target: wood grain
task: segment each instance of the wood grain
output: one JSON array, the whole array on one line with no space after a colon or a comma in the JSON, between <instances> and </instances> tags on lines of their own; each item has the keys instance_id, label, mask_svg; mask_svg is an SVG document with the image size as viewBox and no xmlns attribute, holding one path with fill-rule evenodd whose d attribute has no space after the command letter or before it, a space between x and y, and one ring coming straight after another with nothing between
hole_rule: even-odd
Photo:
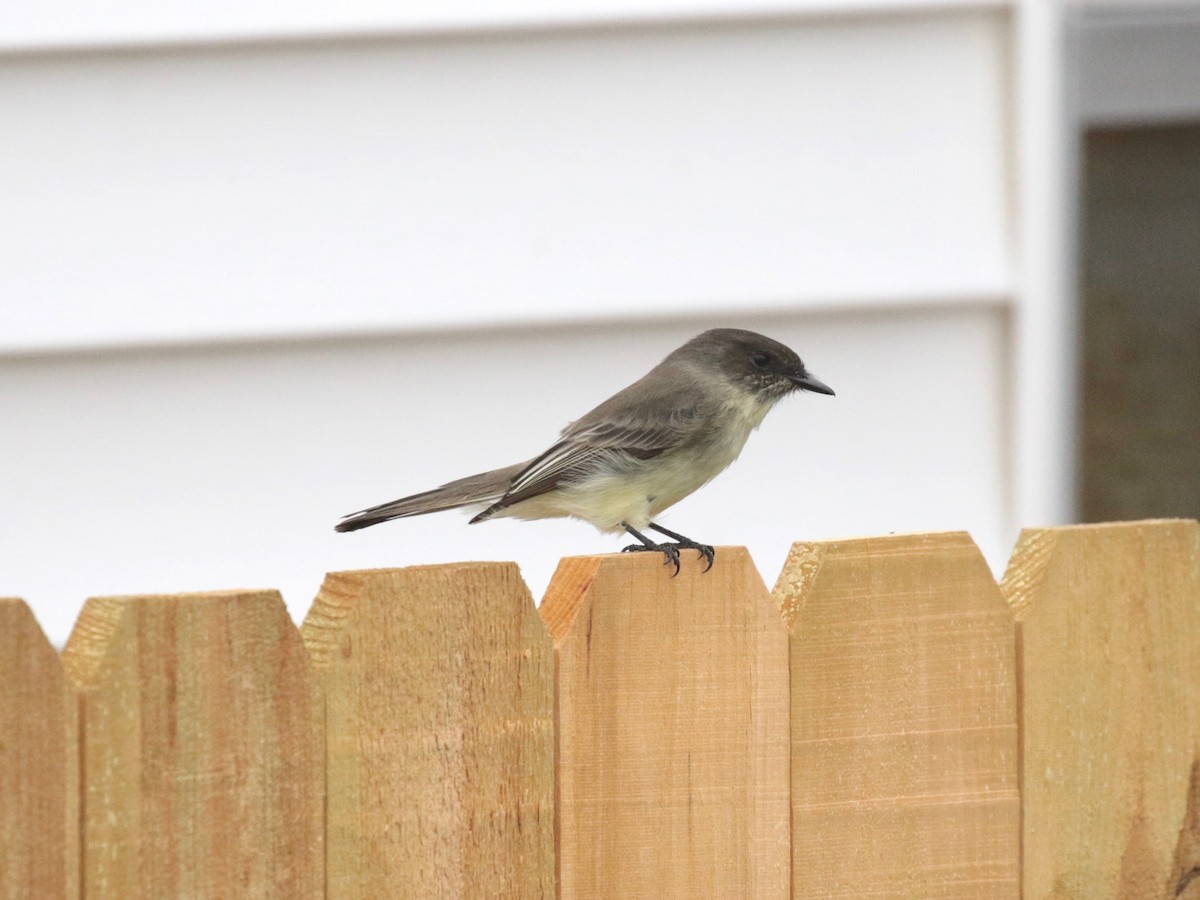
<instances>
[{"instance_id":1,"label":"wood grain","mask_svg":"<svg viewBox=\"0 0 1200 900\"><path fill-rule=\"evenodd\" d=\"M1195 521L1157 521L1023 531L1003 582L1004 593L1016 614L1021 659L1025 897L1108 899L1200 898L1200 528Z\"/></svg>"},{"instance_id":2,"label":"wood grain","mask_svg":"<svg viewBox=\"0 0 1200 900\"><path fill-rule=\"evenodd\" d=\"M981 555L967 534L952 533L795 544L773 591L791 628L791 758L793 826L793 897L1017 898L1019 816L1014 629L1012 619Z\"/></svg>"},{"instance_id":3,"label":"wood grain","mask_svg":"<svg viewBox=\"0 0 1200 900\"><path fill-rule=\"evenodd\" d=\"M306 652L277 592L245 591L153 597L113 597L88 600L64 652L63 663L81 691L82 797L82 888L84 896L132 898L253 897L318 897L322 890L321 769L315 705Z\"/></svg>"},{"instance_id":4,"label":"wood grain","mask_svg":"<svg viewBox=\"0 0 1200 900\"><path fill-rule=\"evenodd\" d=\"M688 554L677 578L656 554L570 558L561 562L540 609L556 643L560 890L562 898L788 897L789 883L787 637L778 613L749 556L743 548L721 548L709 573Z\"/></svg>"},{"instance_id":5,"label":"wood grain","mask_svg":"<svg viewBox=\"0 0 1200 900\"><path fill-rule=\"evenodd\" d=\"M472 563L329 574L301 629L324 690L328 781L328 897L373 900L384 897L533 898L554 896L552 647L515 564Z\"/></svg>"},{"instance_id":6,"label":"wood grain","mask_svg":"<svg viewBox=\"0 0 1200 900\"><path fill-rule=\"evenodd\" d=\"M46 639L24 601L0 597L0 898L78 898L78 777L77 712L74 691L63 672L58 655Z\"/></svg>"}]
</instances>

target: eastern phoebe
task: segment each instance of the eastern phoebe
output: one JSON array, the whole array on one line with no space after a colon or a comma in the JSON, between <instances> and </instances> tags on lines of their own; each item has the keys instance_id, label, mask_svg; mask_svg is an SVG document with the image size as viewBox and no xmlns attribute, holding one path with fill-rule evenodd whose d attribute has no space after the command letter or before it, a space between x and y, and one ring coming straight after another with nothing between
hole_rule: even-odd
<instances>
[{"instance_id":1,"label":"eastern phoebe","mask_svg":"<svg viewBox=\"0 0 1200 900\"><path fill-rule=\"evenodd\" d=\"M711 569L715 550L655 524L652 519L715 477L736 459L750 434L780 398L799 390L831 395L835 392L807 371L801 359L789 348L764 336L737 328L705 331L670 354L649 373L565 428L558 442L533 460L454 481L434 489L350 514L335 526L338 532L352 531L388 520L472 505L482 507L470 523L501 516L534 519L569 516L585 520L604 532L626 531L639 541L623 551L661 551L678 574L680 549L696 549ZM657 544L641 532L648 527L674 541Z\"/></svg>"}]
</instances>

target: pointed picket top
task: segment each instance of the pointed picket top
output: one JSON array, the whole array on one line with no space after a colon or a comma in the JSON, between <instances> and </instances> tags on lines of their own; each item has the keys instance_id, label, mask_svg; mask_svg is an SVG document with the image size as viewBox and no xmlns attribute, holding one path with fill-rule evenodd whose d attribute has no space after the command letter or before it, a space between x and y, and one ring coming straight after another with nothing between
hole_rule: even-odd
<instances>
[{"instance_id":1,"label":"pointed picket top","mask_svg":"<svg viewBox=\"0 0 1200 900\"><path fill-rule=\"evenodd\" d=\"M223 591L199 594L95 598L87 602L63 653L63 665L80 690L82 795L82 893L137 898L180 896L316 896L323 880L321 805L323 791L315 704L306 653L277 591Z\"/></svg>"},{"instance_id":2,"label":"pointed picket top","mask_svg":"<svg viewBox=\"0 0 1200 900\"><path fill-rule=\"evenodd\" d=\"M1003 590L1016 615L1022 670L1022 710L1025 897L1068 895L1100 900L1133 897L1200 897L1200 665L1200 526L1194 520L1166 520L1023 530L1003 581Z\"/></svg>"},{"instance_id":3,"label":"pointed picket top","mask_svg":"<svg viewBox=\"0 0 1200 900\"><path fill-rule=\"evenodd\" d=\"M322 687L325 707L328 799L328 898L428 897L552 897L554 893L553 833L553 669L551 643L514 563L465 563L332 573L328 575L301 629Z\"/></svg>"},{"instance_id":4,"label":"pointed picket top","mask_svg":"<svg viewBox=\"0 0 1200 900\"><path fill-rule=\"evenodd\" d=\"M78 810L77 711L74 691L63 671L58 657L23 600L0 597L0 897L78 898Z\"/></svg>"},{"instance_id":5,"label":"pointed picket top","mask_svg":"<svg viewBox=\"0 0 1200 900\"><path fill-rule=\"evenodd\" d=\"M1017 897L1019 885L1016 695L1013 622L984 560L967 533L898 536L795 544L773 591L791 631L791 750L793 837L793 896Z\"/></svg>"},{"instance_id":6,"label":"pointed picket top","mask_svg":"<svg viewBox=\"0 0 1200 900\"><path fill-rule=\"evenodd\" d=\"M559 882L562 897L789 896L787 636L768 592L744 547L719 548L711 572L686 551L677 577L656 553L564 558L550 584L540 611L555 641L558 716Z\"/></svg>"}]
</instances>

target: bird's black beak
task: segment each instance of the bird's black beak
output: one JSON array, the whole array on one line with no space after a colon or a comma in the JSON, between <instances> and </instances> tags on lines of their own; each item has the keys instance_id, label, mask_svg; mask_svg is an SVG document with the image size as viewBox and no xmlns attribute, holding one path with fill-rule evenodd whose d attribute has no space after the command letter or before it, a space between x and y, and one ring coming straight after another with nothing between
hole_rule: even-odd
<instances>
[{"instance_id":1,"label":"bird's black beak","mask_svg":"<svg viewBox=\"0 0 1200 900\"><path fill-rule=\"evenodd\" d=\"M835 392L829 387L810 373L806 373L802 376L789 376L793 383L800 389L806 391L814 392L831 396L835 396Z\"/></svg>"}]
</instances>

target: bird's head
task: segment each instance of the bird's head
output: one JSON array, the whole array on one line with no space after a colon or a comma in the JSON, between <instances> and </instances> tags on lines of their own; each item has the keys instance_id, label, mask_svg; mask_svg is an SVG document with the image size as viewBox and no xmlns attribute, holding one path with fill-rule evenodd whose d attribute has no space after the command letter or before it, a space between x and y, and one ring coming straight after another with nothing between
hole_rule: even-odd
<instances>
[{"instance_id":1,"label":"bird's head","mask_svg":"<svg viewBox=\"0 0 1200 900\"><path fill-rule=\"evenodd\" d=\"M696 337L677 352L686 352L688 356L702 358L708 366L713 367L730 383L766 401L773 402L795 391L808 391L834 396L834 391L809 372L798 355L785 345L757 333L738 329L712 329Z\"/></svg>"}]
</instances>

